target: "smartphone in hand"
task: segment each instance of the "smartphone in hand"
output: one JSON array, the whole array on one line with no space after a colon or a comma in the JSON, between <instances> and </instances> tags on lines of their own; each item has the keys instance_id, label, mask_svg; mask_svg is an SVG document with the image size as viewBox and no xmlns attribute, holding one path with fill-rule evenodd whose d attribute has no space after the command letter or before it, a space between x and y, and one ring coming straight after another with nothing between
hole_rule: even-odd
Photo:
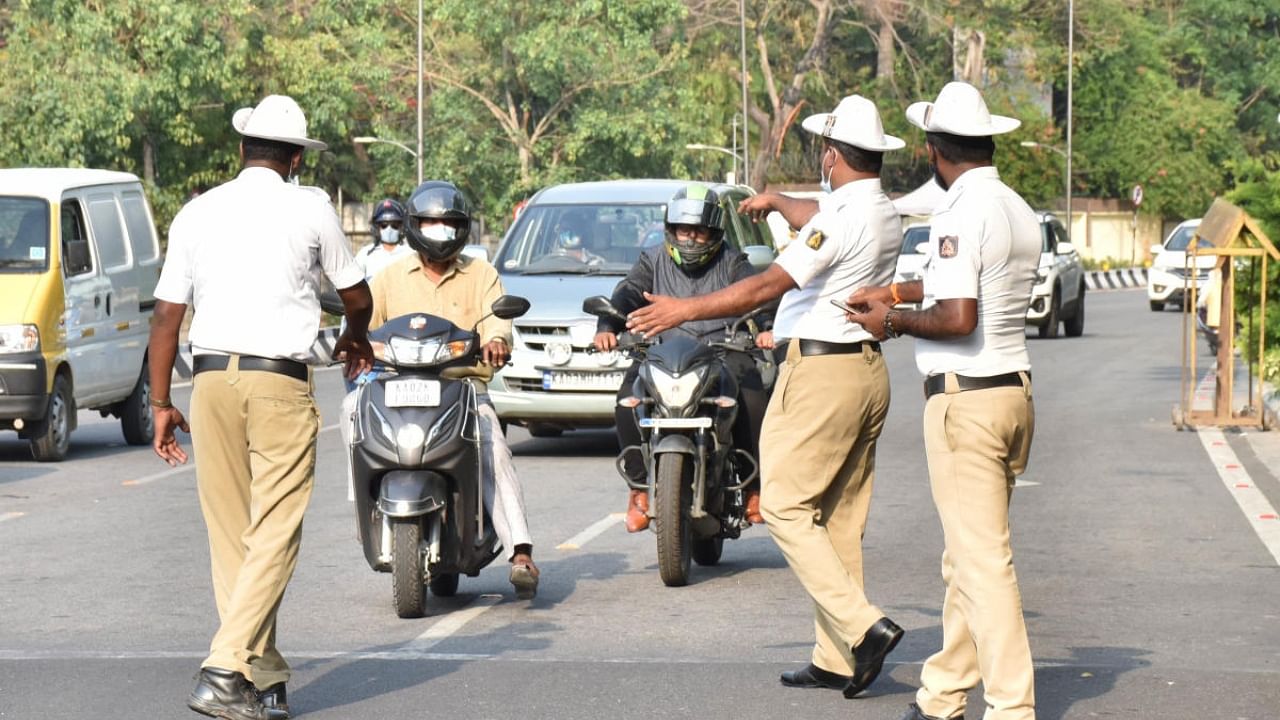
<instances>
[{"instance_id":1,"label":"smartphone in hand","mask_svg":"<svg viewBox=\"0 0 1280 720\"><path fill-rule=\"evenodd\" d=\"M854 313L860 311L837 299L831 299L829 302L836 307L847 313Z\"/></svg>"}]
</instances>

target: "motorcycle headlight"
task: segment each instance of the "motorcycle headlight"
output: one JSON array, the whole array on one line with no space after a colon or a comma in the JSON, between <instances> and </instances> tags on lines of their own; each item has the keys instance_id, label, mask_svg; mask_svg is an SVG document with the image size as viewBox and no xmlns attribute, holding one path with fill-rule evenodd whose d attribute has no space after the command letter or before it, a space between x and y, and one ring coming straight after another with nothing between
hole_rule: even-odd
<instances>
[{"instance_id":1,"label":"motorcycle headlight","mask_svg":"<svg viewBox=\"0 0 1280 720\"><path fill-rule=\"evenodd\" d=\"M654 366L652 370L651 377L654 387L662 401L667 407L682 407L688 404L704 379L706 371L705 366L677 376L668 373L661 368Z\"/></svg>"},{"instance_id":2,"label":"motorcycle headlight","mask_svg":"<svg viewBox=\"0 0 1280 720\"><path fill-rule=\"evenodd\" d=\"M444 338L434 337L417 340L400 337L392 337L386 345L374 343L374 354L378 359L391 364L403 366L426 366L463 356L470 349L471 341L461 341L445 342Z\"/></svg>"},{"instance_id":3,"label":"motorcycle headlight","mask_svg":"<svg viewBox=\"0 0 1280 720\"><path fill-rule=\"evenodd\" d=\"M38 349L39 345L39 333L36 325L28 324L17 324L15 325L0 325L0 354L28 352Z\"/></svg>"}]
</instances>

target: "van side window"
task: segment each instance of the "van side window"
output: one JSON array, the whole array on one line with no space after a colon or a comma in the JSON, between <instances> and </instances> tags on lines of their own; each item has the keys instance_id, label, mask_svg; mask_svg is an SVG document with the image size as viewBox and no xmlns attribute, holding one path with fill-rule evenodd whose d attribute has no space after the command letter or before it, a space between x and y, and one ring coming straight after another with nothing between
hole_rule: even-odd
<instances>
[{"instance_id":1,"label":"van side window","mask_svg":"<svg viewBox=\"0 0 1280 720\"><path fill-rule=\"evenodd\" d=\"M88 206L89 219L98 250L99 260L103 269L108 270L129 264L129 257L114 194L90 195Z\"/></svg>"},{"instance_id":2,"label":"van side window","mask_svg":"<svg viewBox=\"0 0 1280 720\"><path fill-rule=\"evenodd\" d=\"M63 263L64 274L68 277L91 272L93 267L91 254L79 201L74 200L64 200L61 206L60 220Z\"/></svg>"},{"instance_id":3,"label":"van side window","mask_svg":"<svg viewBox=\"0 0 1280 720\"><path fill-rule=\"evenodd\" d=\"M144 199L140 192L121 192L121 205L123 212L130 245L135 262L140 264L156 259L158 255L158 246L152 232L152 226Z\"/></svg>"}]
</instances>

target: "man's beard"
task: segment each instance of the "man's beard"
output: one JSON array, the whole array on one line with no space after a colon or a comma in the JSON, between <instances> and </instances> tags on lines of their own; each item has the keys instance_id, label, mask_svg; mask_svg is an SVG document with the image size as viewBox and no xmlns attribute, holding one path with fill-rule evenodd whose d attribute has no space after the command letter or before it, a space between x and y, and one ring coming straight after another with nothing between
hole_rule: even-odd
<instances>
[{"instance_id":1,"label":"man's beard","mask_svg":"<svg viewBox=\"0 0 1280 720\"><path fill-rule=\"evenodd\" d=\"M945 191L949 190L950 185L943 178L939 171L938 166L934 163L930 163L929 167L933 175L935 182Z\"/></svg>"}]
</instances>

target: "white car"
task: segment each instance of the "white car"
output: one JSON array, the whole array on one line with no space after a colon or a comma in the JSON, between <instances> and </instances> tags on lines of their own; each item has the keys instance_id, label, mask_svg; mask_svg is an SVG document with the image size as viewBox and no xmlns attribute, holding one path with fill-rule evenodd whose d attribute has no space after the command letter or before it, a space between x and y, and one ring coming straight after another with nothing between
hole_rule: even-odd
<instances>
[{"instance_id":1,"label":"white car","mask_svg":"<svg viewBox=\"0 0 1280 720\"><path fill-rule=\"evenodd\" d=\"M1185 289L1206 282L1215 263L1217 256L1209 255L1197 256L1195 268L1189 268L1187 250L1195 237L1199 247L1213 247L1210 243L1195 236L1201 220L1197 218L1185 221L1176 226L1166 239L1163 244L1152 246L1153 262L1148 271L1147 294L1151 310L1157 312L1163 311L1168 302L1182 303Z\"/></svg>"},{"instance_id":2,"label":"white car","mask_svg":"<svg viewBox=\"0 0 1280 720\"><path fill-rule=\"evenodd\" d=\"M1079 256L1073 245L1067 241L1066 231L1054 214L1042 211L1036 213L1041 229L1042 252L1027 314L1027 325L1036 326L1040 337L1057 337L1060 323L1068 336L1077 337L1083 333L1085 314L1085 284L1083 267ZM920 279L923 265L929 251L929 224L917 224L906 228L895 274L895 282L907 282Z\"/></svg>"}]
</instances>

